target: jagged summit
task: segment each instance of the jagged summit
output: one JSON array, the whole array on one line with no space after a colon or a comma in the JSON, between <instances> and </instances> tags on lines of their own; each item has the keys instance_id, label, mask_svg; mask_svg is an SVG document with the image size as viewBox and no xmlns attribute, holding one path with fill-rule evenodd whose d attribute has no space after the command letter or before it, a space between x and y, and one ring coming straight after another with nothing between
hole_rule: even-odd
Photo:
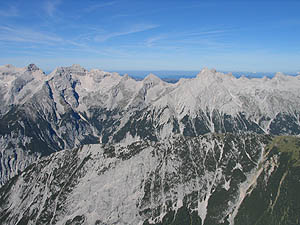
<instances>
[{"instance_id":1,"label":"jagged summit","mask_svg":"<svg viewBox=\"0 0 300 225\"><path fill-rule=\"evenodd\" d=\"M11 64L7 64L5 65L4 66L4 67L9 68L17 68L13 65Z\"/></svg>"},{"instance_id":2,"label":"jagged summit","mask_svg":"<svg viewBox=\"0 0 300 225\"><path fill-rule=\"evenodd\" d=\"M23 70L23 68L18 68L11 64L5 64L7 65L0 66L0 74L3 73L1 74L12 75L10 74L15 73L21 70Z\"/></svg>"},{"instance_id":3,"label":"jagged summit","mask_svg":"<svg viewBox=\"0 0 300 225\"><path fill-rule=\"evenodd\" d=\"M80 64L74 64L70 67L74 69L85 70Z\"/></svg>"},{"instance_id":4,"label":"jagged summit","mask_svg":"<svg viewBox=\"0 0 300 225\"><path fill-rule=\"evenodd\" d=\"M88 70L87 70L79 65L77 64L73 64L72 66L62 67L58 67L50 74L55 73L53 74L58 73L66 73L72 75L70 74L80 75L78 76L83 76L87 74Z\"/></svg>"},{"instance_id":5,"label":"jagged summit","mask_svg":"<svg viewBox=\"0 0 300 225\"><path fill-rule=\"evenodd\" d=\"M116 72L106 72L100 69L91 69L90 71L83 67L79 64L74 64L70 66L61 66L54 69L54 70L49 74L58 72L59 73L65 72L80 75L85 75L89 73L105 75L108 75L116 77L121 77L119 76L121 75ZM196 78L218 78L216 77L222 78L227 77L236 78L231 72L227 73L218 72L215 68L211 68L205 67L196 75ZM42 71L36 64L32 63L27 66L20 68L16 67L12 64L8 64L0 66L0 71L8 71L14 72L12 71L19 72L29 71L31 72L38 71L38 70ZM143 79L146 80L150 80L158 82L165 82L159 78L159 77L152 73L150 73ZM293 77L295 76L288 75L281 72L277 72L273 77L278 79L288 77ZM242 76L237 79L239 79L243 80L245 78L249 79L250 78L243 75ZM184 80L188 80L191 78L179 78ZM298 72L296 77L300 76L300 72ZM257 79L263 79L261 78L254 78ZM127 76L131 77L130 75ZM125 75L127 74L122 75L125 76Z\"/></svg>"},{"instance_id":6,"label":"jagged summit","mask_svg":"<svg viewBox=\"0 0 300 225\"><path fill-rule=\"evenodd\" d=\"M113 73L105 73L108 74L114 77L115 78L121 78L120 74L116 72L111 72Z\"/></svg>"},{"instance_id":7,"label":"jagged summit","mask_svg":"<svg viewBox=\"0 0 300 225\"><path fill-rule=\"evenodd\" d=\"M208 67L204 67L201 71L202 73L207 72L208 72L208 71L212 73L216 73L217 72L215 68L209 69Z\"/></svg>"},{"instance_id":8,"label":"jagged summit","mask_svg":"<svg viewBox=\"0 0 300 225\"><path fill-rule=\"evenodd\" d=\"M102 72L100 73L105 72L103 70L99 69L92 69L89 71L93 73L97 73Z\"/></svg>"},{"instance_id":9,"label":"jagged summit","mask_svg":"<svg viewBox=\"0 0 300 225\"><path fill-rule=\"evenodd\" d=\"M82 76L86 75L87 71L86 69L82 67L78 64L73 64L72 66L68 67L65 68L65 69L70 71L70 72L75 74L78 75Z\"/></svg>"},{"instance_id":10,"label":"jagged summit","mask_svg":"<svg viewBox=\"0 0 300 225\"><path fill-rule=\"evenodd\" d=\"M215 76L216 72L217 74L216 69L210 69L206 67L204 67L197 75L196 77L199 78L210 77Z\"/></svg>"},{"instance_id":11,"label":"jagged summit","mask_svg":"<svg viewBox=\"0 0 300 225\"><path fill-rule=\"evenodd\" d=\"M127 73L123 75L122 78L124 80L128 80L132 78L130 77Z\"/></svg>"},{"instance_id":12,"label":"jagged summit","mask_svg":"<svg viewBox=\"0 0 300 225\"><path fill-rule=\"evenodd\" d=\"M249 78L244 75L246 74L241 75L238 79L241 80L248 80Z\"/></svg>"},{"instance_id":13,"label":"jagged summit","mask_svg":"<svg viewBox=\"0 0 300 225\"><path fill-rule=\"evenodd\" d=\"M287 78L287 74L286 76L285 74L281 72L277 72L273 78L275 79L284 80Z\"/></svg>"},{"instance_id":14,"label":"jagged summit","mask_svg":"<svg viewBox=\"0 0 300 225\"><path fill-rule=\"evenodd\" d=\"M226 73L217 72L216 69L210 69L206 67L205 67L197 74L196 78L210 80L230 79L236 79L236 78L231 72L224 74Z\"/></svg>"},{"instance_id":15,"label":"jagged summit","mask_svg":"<svg viewBox=\"0 0 300 225\"><path fill-rule=\"evenodd\" d=\"M204 67L200 72L200 74L211 73L216 73L217 72L215 68L209 69L208 67Z\"/></svg>"},{"instance_id":16,"label":"jagged summit","mask_svg":"<svg viewBox=\"0 0 300 225\"><path fill-rule=\"evenodd\" d=\"M153 84L157 84L163 81L159 78L159 77L152 73L149 74L145 77L143 81L144 83L147 82L145 83L152 82Z\"/></svg>"},{"instance_id":17,"label":"jagged summit","mask_svg":"<svg viewBox=\"0 0 300 225\"><path fill-rule=\"evenodd\" d=\"M28 71L32 72L40 70L40 68L39 68L34 64L30 64L26 67L27 71Z\"/></svg>"}]
</instances>

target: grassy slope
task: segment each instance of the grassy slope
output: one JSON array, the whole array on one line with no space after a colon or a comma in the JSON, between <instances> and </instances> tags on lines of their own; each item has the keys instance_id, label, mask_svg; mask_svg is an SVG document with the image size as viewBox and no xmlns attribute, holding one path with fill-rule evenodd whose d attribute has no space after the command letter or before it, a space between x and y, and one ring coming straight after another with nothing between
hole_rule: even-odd
<instances>
[{"instance_id":1,"label":"grassy slope","mask_svg":"<svg viewBox=\"0 0 300 225\"><path fill-rule=\"evenodd\" d=\"M235 225L293 225L300 224L300 138L293 136L276 136L267 147L269 163L270 162L278 155L279 157L274 170L270 177L266 179L270 165L264 171L258 179L256 186L249 196L243 202L235 219Z\"/></svg>"}]
</instances>

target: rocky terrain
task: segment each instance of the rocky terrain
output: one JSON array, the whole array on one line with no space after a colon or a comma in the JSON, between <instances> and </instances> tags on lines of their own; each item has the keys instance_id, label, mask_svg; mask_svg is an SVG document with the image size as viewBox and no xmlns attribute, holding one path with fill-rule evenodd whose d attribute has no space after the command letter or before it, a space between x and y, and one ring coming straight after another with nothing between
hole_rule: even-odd
<instances>
[{"instance_id":1,"label":"rocky terrain","mask_svg":"<svg viewBox=\"0 0 300 225\"><path fill-rule=\"evenodd\" d=\"M142 81L136 81L129 76L97 70L88 71L78 65L57 68L47 76L35 64L22 68L6 65L0 67L0 183L2 187L0 191L0 220L2 224L199 224L299 224L299 204L292 196L298 197L299 181L299 141L297 137L300 133L300 76L290 76L278 73L272 78L236 78L231 74L225 74L205 68L194 79L181 79L176 83L166 83L151 73Z\"/></svg>"},{"instance_id":2,"label":"rocky terrain","mask_svg":"<svg viewBox=\"0 0 300 225\"><path fill-rule=\"evenodd\" d=\"M66 150L53 154L26 168L25 171L8 181L0 190L0 220L2 224L165 224L298 224L300 216L299 208L300 168L300 138L290 137L275 138L268 135L248 134L209 134L192 138L178 136L162 142L139 141L125 147L120 145L104 145L98 144L88 145L72 150Z\"/></svg>"}]
</instances>

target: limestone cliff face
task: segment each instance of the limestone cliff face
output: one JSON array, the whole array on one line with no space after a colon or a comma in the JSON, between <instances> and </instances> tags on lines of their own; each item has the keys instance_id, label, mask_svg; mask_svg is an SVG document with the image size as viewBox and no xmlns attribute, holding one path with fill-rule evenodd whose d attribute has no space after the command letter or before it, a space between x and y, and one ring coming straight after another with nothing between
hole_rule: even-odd
<instances>
[{"instance_id":1,"label":"limestone cliff face","mask_svg":"<svg viewBox=\"0 0 300 225\"><path fill-rule=\"evenodd\" d=\"M273 135L300 135L300 77L277 74L274 78L251 79L235 77L205 68L194 79L181 79L176 84L166 83L152 73L140 82L129 77L98 70L89 71L77 65L57 68L47 76L33 64L24 68L18 68L8 65L0 67L0 168L1 204L0 221L9 224L77 224L193 224L226 224L239 224L246 219L249 223L268 224L263 220L250 220L264 213L262 218L270 218L276 214L279 219L269 221L288 221L278 208L278 203L285 204L284 200L291 197L280 190L289 190L297 187L297 166L283 167L282 161L291 154L266 150L267 143L272 143ZM264 199L257 211L248 210L253 202ZM290 199L288 207L294 209L296 202ZM262 195L253 190L261 190Z\"/></svg>"},{"instance_id":2,"label":"limestone cliff face","mask_svg":"<svg viewBox=\"0 0 300 225\"><path fill-rule=\"evenodd\" d=\"M298 201L300 183L299 178L299 163L300 139L295 137L287 137L281 140L268 135L246 134L209 134L193 138L178 136L161 142L141 141L128 145L87 145L71 150L65 150L51 155L28 167L21 173L8 181L0 190L0 221L4 224L254 224L295 224L299 220Z\"/></svg>"},{"instance_id":3,"label":"limestone cliff face","mask_svg":"<svg viewBox=\"0 0 300 225\"><path fill-rule=\"evenodd\" d=\"M86 144L103 143L129 143L139 140L160 141L180 133L188 137L196 137L210 132L221 133L230 132L237 133L241 131L246 132L273 134L277 135L288 134L296 135L300 133L299 111L300 107L300 78L278 74L274 78L254 79L241 78L237 79L230 74L224 74L205 68L193 79L182 79L175 84L166 83L151 73L142 81L136 81L128 76L124 76L99 70L93 70L89 71L77 65L69 67L59 67L47 76L33 64L23 68L18 68L8 65L0 67L0 101L1 105L0 126L0 148L1 152L0 181L1 185L24 168L37 159L63 149L68 149Z\"/></svg>"}]
</instances>

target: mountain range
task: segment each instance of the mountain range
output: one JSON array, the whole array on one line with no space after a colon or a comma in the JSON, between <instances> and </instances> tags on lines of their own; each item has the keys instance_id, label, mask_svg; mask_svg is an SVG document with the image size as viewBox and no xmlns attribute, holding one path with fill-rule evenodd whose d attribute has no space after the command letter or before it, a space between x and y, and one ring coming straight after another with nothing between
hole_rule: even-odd
<instances>
[{"instance_id":1,"label":"mountain range","mask_svg":"<svg viewBox=\"0 0 300 225\"><path fill-rule=\"evenodd\" d=\"M6 65L0 67L0 185L0 223L5 224L153 224L206 224L299 224L299 209L300 167L299 151L300 145L300 76L289 76L278 72L273 78L238 78L205 67L195 78L181 79L175 83L169 83L152 74L138 81L130 77L95 69L89 71L78 65L57 68L47 75L33 63L23 68Z\"/></svg>"}]
</instances>

